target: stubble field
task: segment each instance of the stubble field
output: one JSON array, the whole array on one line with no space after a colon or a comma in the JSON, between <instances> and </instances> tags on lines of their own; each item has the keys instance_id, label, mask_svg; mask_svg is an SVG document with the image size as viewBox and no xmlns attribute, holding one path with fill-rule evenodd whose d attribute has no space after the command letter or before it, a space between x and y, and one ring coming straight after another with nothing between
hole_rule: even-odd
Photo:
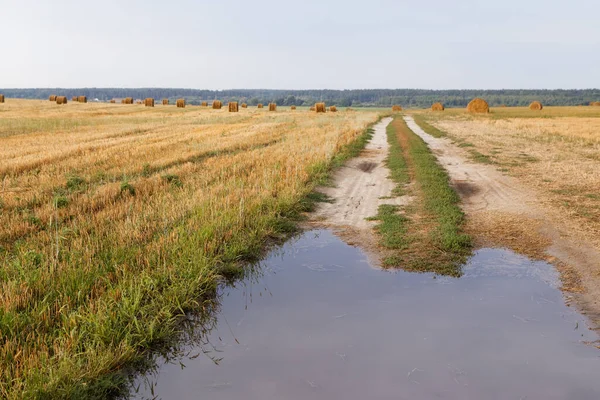
<instances>
[{"instance_id":1,"label":"stubble field","mask_svg":"<svg viewBox=\"0 0 600 400\"><path fill-rule=\"evenodd\" d=\"M189 106L181 110L173 106L146 107L139 105L69 103L61 106L46 101L12 100L0 106L0 364L0 397L41 396L70 396L86 393L106 393L115 382L110 375L139 358L140 352L173 334L178 318L188 309L203 309L203 299L209 298L219 277L238 263L257 258L266 241L290 230L285 221L304 210L303 199L335 161L333 157L362 135L368 126L380 117L376 111L348 111L316 115L305 110L271 112L257 109L240 109L239 113Z\"/></svg>"}]
</instances>

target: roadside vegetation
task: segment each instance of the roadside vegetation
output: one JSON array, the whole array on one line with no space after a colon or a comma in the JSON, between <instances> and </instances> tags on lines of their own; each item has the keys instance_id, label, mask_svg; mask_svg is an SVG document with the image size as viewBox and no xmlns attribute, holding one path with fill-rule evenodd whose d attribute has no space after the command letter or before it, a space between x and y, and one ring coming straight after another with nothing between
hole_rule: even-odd
<instances>
[{"instance_id":1,"label":"roadside vegetation","mask_svg":"<svg viewBox=\"0 0 600 400\"><path fill-rule=\"evenodd\" d=\"M125 379L122 371L144 359L150 350L177 335L179 322L187 312L210 312L219 279L236 276L246 263L258 259L268 243L290 234L295 228L294 221L317 200L311 192L316 184L325 180L330 169L359 150L368 137L367 127L378 119L378 112L344 112L321 114L305 112L270 112L253 109L235 113L191 107L146 107L102 104L70 104L60 107L50 102L12 100L0 118L0 371L0 397L9 399L32 398L102 398L120 391Z\"/></svg>"},{"instance_id":2,"label":"roadside vegetation","mask_svg":"<svg viewBox=\"0 0 600 400\"><path fill-rule=\"evenodd\" d=\"M412 199L407 206L382 205L375 219L380 221L377 229L381 235L381 244L392 252L384 261L384 266L390 268L402 268L406 270L418 272L433 272L444 275L460 276L463 264L471 253L471 240L462 230L464 216L459 207L459 197L451 187L447 173L437 162L435 157L424 142L408 128L401 116L397 116L389 126L387 132L390 149L387 164L391 171L391 177L398 185L395 191L395 195L409 195Z\"/></svg>"},{"instance_id":3,"label":"roadside vegetation","mask_svg":"<svg viewBox=\"0 0 600 400\"><path fill-rule=\"evenodd\" d=\"M436 137L445 136L467 151L472 161L495 166L500 171L516 178L526 187L536 190L546 207L568 225L572 233L592 243L600 250L600 195L600 174L598 168L600 157L600 107L583 106L579 107L546 107L541 111L533 111L526 108L493 108L490 114L473 117L460 110L439 113L418 111L412 114L418 124L428 133Z\"/></svg>"}]
</instances>

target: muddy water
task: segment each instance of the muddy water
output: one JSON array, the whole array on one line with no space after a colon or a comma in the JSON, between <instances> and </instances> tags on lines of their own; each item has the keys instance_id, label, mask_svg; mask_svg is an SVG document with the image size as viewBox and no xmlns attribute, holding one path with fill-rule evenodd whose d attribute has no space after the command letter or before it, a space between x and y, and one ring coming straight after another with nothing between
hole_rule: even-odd
<instances>
[{"instance_id":1,"label":"muddy water","mask_svg":"<svg viewBox=\"0 0 600 400\"><path fill-rule=\"evenodd\" d=\"M137 398L194 399L479 399L600 399L600 350L586 343L599 338L586 327L584 318L565 305L557 286L557 274L549 264L531 261L507 251L485 249L477 252L466 267L461 279L442 278L427 274L393 273L372 269L361 251L345 244L328 231L310 231L287 244L264 261L261 277L225 290L217 326L209 335L210 344L191 350L193 359L185 358L161 366L156 373L139 379ZM217 366L210 357L222 358Z\"/></svg>"}]
</instances>

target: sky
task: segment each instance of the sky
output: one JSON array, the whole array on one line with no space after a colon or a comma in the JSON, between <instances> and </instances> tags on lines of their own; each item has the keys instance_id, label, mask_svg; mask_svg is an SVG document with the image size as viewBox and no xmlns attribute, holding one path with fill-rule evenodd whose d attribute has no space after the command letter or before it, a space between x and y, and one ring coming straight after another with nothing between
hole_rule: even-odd
<instances>
[{"instance_id":1,"label":"sky","mask_svg":"<svg viewBox=\"0 0 600 400\"><path fill-rule=\"evenodd\" d=\"M217 90L251 88L286 89L355 89L378 88L468 89L600 88L600 0L504 0L500 1L452 0L317 0L280 1L266 0L181 0L168 2L163 0L0 0L0 88L55 87L169 87Z\"/></svg>"}]
</instances>

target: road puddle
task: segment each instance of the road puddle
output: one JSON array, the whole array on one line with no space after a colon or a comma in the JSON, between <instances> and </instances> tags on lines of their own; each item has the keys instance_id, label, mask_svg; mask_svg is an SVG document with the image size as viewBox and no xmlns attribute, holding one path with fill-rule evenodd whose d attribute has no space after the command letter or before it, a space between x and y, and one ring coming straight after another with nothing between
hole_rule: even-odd
<instances>
[{"instance_id":1,"label":"road puddle","mask_svg":"<svg viewBox=\"0 0 600 400\"><path fill-rule=\"evenodd\" d=\"M599 337L588 329L585 318L566 305L558 288L558 274L550 264L531 261L506 250L480 249L465 267L463 277L458 279L402 272L386 272L371 268L361 250L347 245L327 230L308 231L275 251L262 263L255 276L237 284L235 288L224 288L215 329L201 337L204 344L188 347L185 357L175 357L168 362L161 358L157 370L137 380L132 398L198 399L461 399L600 399L600 351L592 343Z\"/></svg>"}]
</instances>

